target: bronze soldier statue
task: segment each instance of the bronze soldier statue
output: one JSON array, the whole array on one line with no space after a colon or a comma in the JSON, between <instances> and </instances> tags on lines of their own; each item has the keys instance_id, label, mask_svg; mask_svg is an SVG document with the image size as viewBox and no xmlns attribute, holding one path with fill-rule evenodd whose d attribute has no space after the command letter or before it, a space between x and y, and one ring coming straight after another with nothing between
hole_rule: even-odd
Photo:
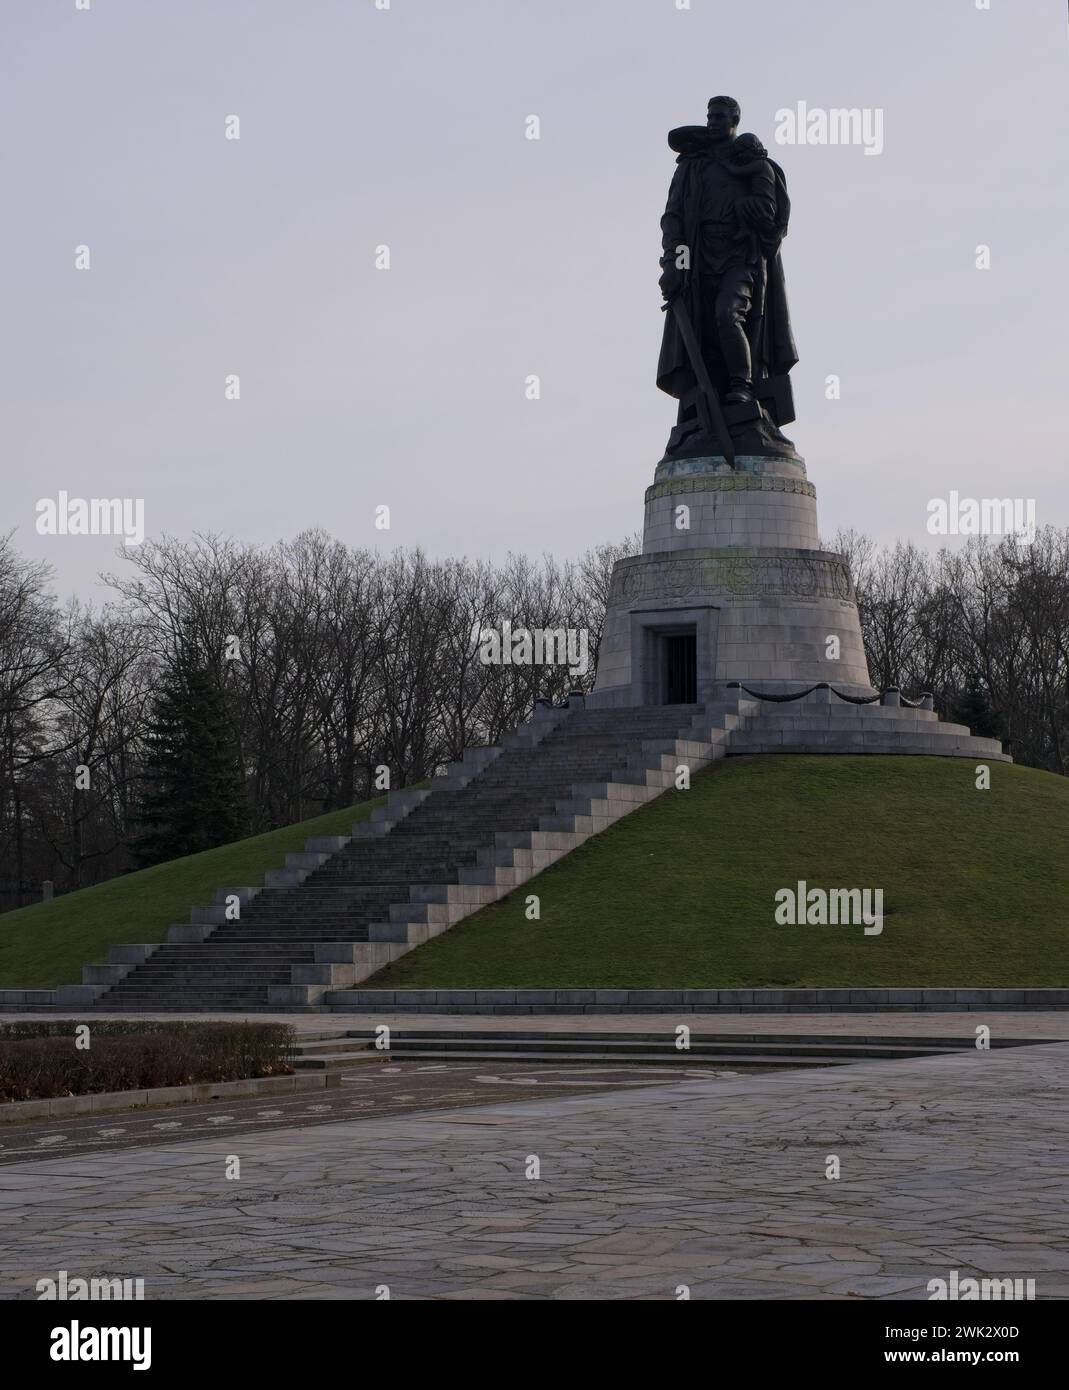
<instances>
[{"instance_id":1,"label":"bronze soldier statue","mask_svg":"<svg viewBox=\"0 0 1069 1390\"><path fill-rule=\"evenodd\" d=\"M667 459L721 454L732 464L736 453L798 457L779 427L795 418L788 373L798 360L788 312L780 250L790 212L784 174L754 135L736 133L742 111L734 98L719 96L710 99L706 126L684 126L669 132L668 143L679 155L662 222L661 286L667 309L656 384L680 401L678 422L668 443Z\"/></svg>"}]
</instances>

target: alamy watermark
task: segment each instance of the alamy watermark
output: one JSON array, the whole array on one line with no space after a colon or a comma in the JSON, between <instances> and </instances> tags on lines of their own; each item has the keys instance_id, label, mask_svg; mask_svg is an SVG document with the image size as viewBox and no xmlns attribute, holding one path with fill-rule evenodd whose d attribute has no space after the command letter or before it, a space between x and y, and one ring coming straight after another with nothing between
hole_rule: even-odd
<instances>
[{"instance_id":1,"label":"alamy watermark","mask_svg":"<svg viewBox=\"0 0 1069 1390\"><path fill-rule=\"evenodd\" d=\"M121 535L128 544L139 545L144 541L144 500L139 498L72 498L62 489L56 499L48 498L40 499L36 504L36 532L41 535Z\"/></svg>"},{"instance_id":2,"label":"alamy watermark","mask_svg":"<svg viewBox=\"0 0 1069 1390\"><path fill-rule=\"evenodd\" d=\"M884 146L883 135L884 113L882 108L833 108L811 107L803 99L793 108L780 108L775 114L776 128L773 136L778 145L850 145L863 147L865 156L874 156L882 153Z\"/></svg>"},{"instance_id":3,"label":"alamy watermark","mask_svg":"<svg viewBox=\"0 0 1069 1390\"><path fill-rule=\"evenodd\" d=\"M51 1336L50 1359L59 1362L95 1362L106 1361L131 1362L135 1371L151 1369L151 1327L82 1327L78 1321L72 1320L70 1325L52 1328Z\"/></svg>"},{"instance_id":4,"label":"alamy watermark","mask_svg":"<svg viewBox=\"0 0 1069 1390\"><path fill-rule=\"evenodd\" d=\"M883 929L883 889L808 888L805 880L799 880L794 888L781 888L775 892L775 922L780 925L862 925L866 936L880 935Z\"/></svg>"},{"instance_id":5,"label":"alamy watermark","mask_svg":"<svg viewBox=\"0 0 1069 1390\"><path fill-rule=\"evenodd\" d=\"M963 498L953 489L947 499L933 498L927 504L927 530L930 535L1001 536L1015 535L1027 544L1033 543L1036 536L1036 504L1034 498Z\"/></svg>"},{"instance_id":6,"label":"alamy watermark","mask_svg":"<svg viewBox=\"0 0 1069 1390\"><path fill-rule=\"evenodd\" d=\"M71 1277L66 1269L61 1269L55 1279L47 1276L39 1279L35 1285L39 1300L76 1301L136 1301L144 1299L144 1279L92 1277L88 1279L80 1277Z\"/></svg>"},{"instance_id":7,"label":"alamy watermark","mask_svg":"<svg viewBox=\"0 0 1069 1390\"><path fill-rule=\"evenodd\" d=\"M585 675L589 668L589 635L587 629L560 628L552 629L513 627L510 619L502 621L500 630L477 625L472 629L471 640L479 649L480 662L485 665L565 665L572 676Z\"/></svg>"},{"instance_id":8,"label":"alamy watermark","mask_svg":"<svg viewBox=\"0 0 1069 1390\"><path fill-rule=\"evenodd\" d=\"M926 1284L930 1301L1010 1300L1019 1301L1035 1299L1036 1278L1004 1277L960 1278L958 1270L950 1270L948 1278L935 1277Z\"/></svg>"}]
</instances>

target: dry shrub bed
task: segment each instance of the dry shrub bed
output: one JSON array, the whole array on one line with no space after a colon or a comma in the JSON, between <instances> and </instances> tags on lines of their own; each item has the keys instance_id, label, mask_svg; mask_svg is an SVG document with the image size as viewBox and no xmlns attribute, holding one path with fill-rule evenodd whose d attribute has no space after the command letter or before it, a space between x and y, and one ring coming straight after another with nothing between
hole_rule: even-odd
<instances>
[{"instance_id":1,"label":"dry shrub bed","mask_svg":"<svg viewBox=\"0 0 1069 1390\"><path fill-rule=\"evenodd\" d=\"M0 1102L234 1080L288 1074L295 1035L292 1026L273 1023L124 1022L108 1021L49 1020L0 1024ZM78 1028L88 1027L89 1047L77 1047Z\"/></svg>"}]
</instances>

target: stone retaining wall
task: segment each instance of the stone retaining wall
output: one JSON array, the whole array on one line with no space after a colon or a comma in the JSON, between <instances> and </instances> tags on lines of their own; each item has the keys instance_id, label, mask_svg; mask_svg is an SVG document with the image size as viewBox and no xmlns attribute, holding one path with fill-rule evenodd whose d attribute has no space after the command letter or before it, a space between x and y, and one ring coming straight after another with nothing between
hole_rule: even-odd
<instances>
[{"instance_id":1,"label":"stone retaining wall","mask_svg":"<svg viewBox=\"0 0 1069 1390\"><path fill-rule=\"evenodd\" d=\"M697 1013L796 1013L917 1011L1032 1010L1069 1010L1069 989L956 987L901 989L698 989L676 990L580 989L390 990L357 990L329 993L326 1001L336 1011L362 1012L495 1013L624 1013L663 1012L667 1007Z\"/></svg>"}]
</instances>

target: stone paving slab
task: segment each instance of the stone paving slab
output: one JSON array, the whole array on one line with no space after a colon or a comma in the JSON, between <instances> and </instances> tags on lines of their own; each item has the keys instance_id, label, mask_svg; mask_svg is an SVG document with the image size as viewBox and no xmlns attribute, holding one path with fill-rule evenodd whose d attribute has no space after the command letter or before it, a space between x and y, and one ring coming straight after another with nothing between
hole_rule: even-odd
<instances>
[{"instance_id":1,"label":"stone paving slab","mask_svg":"<svg viewBox=\"0 0 1069 1390\"><path fill-rule=\"evenodd\" d=\"M0 1170L0 1297L28 1298L43 1275L144 1277L149 1298L373 1298L384 1283L394 1298L674 1299L681 1284L696 1298L925 1298L928 1279L960 1275L1034 1278L1039 1298L1069 1297L1069 1043L1053 1046L698 1081L312 1128L265 1131L236 1138L17 1164ZM232 1151L242 1158L241 1180L226 1181L223 1160ZM841 1179L824 1176L829 1153L841 1159ZM533 1155L541 1162L538 1180L526 1176Z\"/></svg>"}]
</instances>

